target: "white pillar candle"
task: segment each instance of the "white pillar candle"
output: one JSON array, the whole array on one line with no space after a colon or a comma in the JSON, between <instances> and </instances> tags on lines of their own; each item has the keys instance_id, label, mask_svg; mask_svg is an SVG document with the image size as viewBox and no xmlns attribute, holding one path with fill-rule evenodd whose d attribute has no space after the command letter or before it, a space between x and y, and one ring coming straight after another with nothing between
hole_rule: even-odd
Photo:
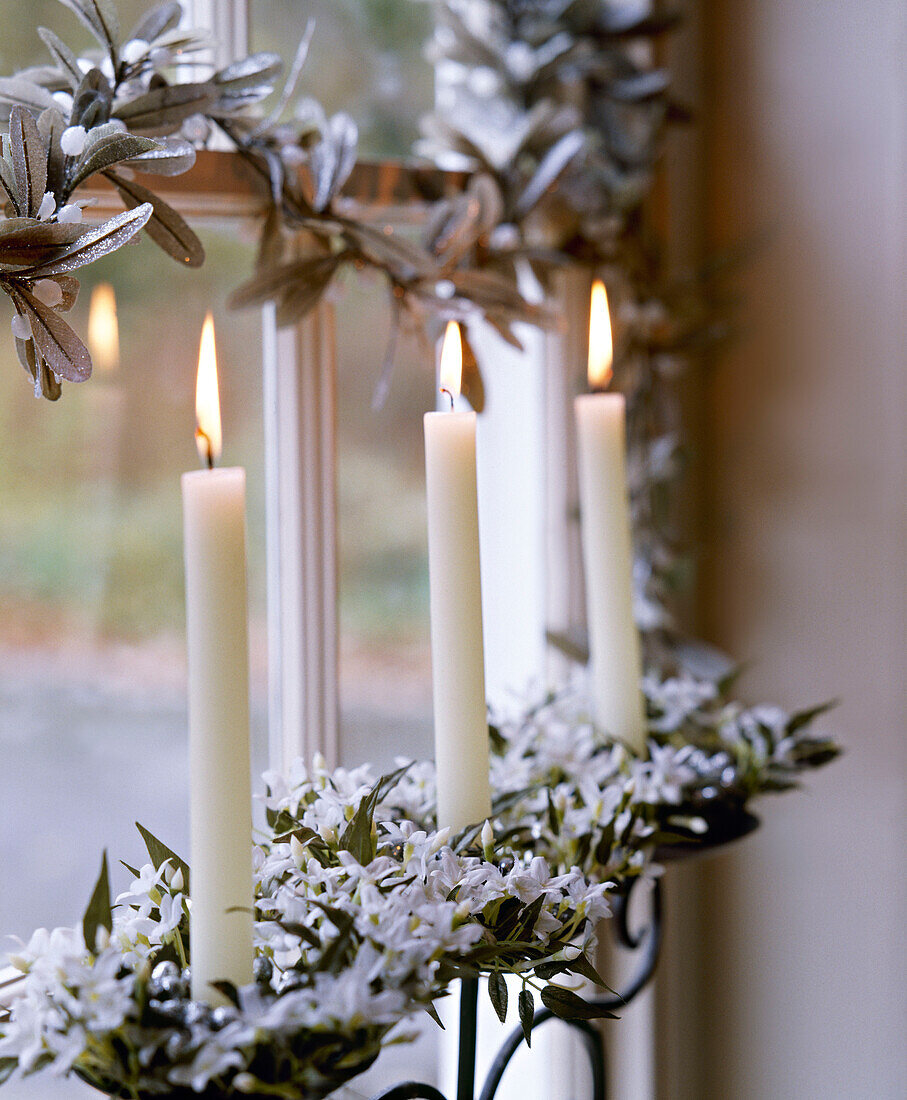
<instances>
[{"instance_id":1,"label":"white pillar candle","mask_svg":"<svg viewBox=\"0 0 907 1100\"><path fill-rule=\"evenodd\" d=\"M476 468L476 416L474 412L428 412L424 418L428 522L431 627L438 826L459 829L488 818L491 812L488 729L485 693ZM461 349L458 325L450 323L442 349L441 386L451 398L460 391Z\"/></svg>"},{"instance_id":2,"label":"white pillar candle","mask_svg":"<svg viewBox=\"0 0 907 1100\"><path fill-rule=\"evenodd\" d=\"M224 1000L209 984L222 979L241 987L253 978L249 679L246 571L245 469L212 467L220 447L213 326L208 318L203 335L197 401L199 450L211 468L182 474L189 678L190 812L191 911L190 915L192 998L220 1004Z\"/></svg>"},{"instance_id":3,"label":"white pillar candle","mask_svg":"<svg viewBox=\"0 0 907 1100\"><path fill-rule=\"evenodd\" d=\"M623 395L597 392L579 396L574 400L577 429L579 486L593 705L596 723L602 731L624 741L639 754L646 753L646 724L640 684L642 669L640 639L634 618L632 584L633 556L626 468L625 405ZM594 386L605 385L611 372L611 337L604 286L598 281L593 289L589 355L590 383Z\"/></svg>"}]
</instances>

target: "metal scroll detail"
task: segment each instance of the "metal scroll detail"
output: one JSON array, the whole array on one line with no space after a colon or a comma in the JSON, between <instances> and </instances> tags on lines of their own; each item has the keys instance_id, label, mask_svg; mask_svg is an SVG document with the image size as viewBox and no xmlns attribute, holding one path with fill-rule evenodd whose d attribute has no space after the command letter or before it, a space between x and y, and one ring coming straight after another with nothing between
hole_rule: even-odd
<instances>
[{"instance_id":1,"label":"metal scroll detail","mask_svg":"<svg viewBox=\"0 0 907 1100\"><path fill-rule=\"evenodd\" d=\"M629 907L633 884L615 899L611 925L617 944L639 953L639 960L632 978L621 991L588 998L594 1005L616 1012L626 1007L648 984L656 970L662 939L662 898L660 884L656 881L652 893L651 918L643 927L635 931L630 927ZM481 1090L476 1098L475 1081L478 981L472 978L463 980L461 988L457 1100L494 1100L506 1070L524 1040L522 1028L515 1028L504 1042L494 1060ZM592 1078L591 1100L606 1100L607 1090L605 1049L601 1032L586 1020L562 1021L580 1036ZM448 1100L442 1093L432 1085L405 1081L378 1094L371 1100ZM543 1007L535 1012L533 1030L556 1016L548 1009Z\"/></svg>"}]
</instances>

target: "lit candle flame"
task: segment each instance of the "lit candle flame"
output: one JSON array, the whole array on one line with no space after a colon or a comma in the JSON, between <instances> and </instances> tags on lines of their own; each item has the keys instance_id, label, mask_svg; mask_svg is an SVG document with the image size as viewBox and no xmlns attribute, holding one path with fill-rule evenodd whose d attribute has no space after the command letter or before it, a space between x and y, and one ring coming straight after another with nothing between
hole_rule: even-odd
<instances>
[{"instance_id":1,"label":"lit candle flame","mask_svg":"<svg viewBox=\"0 0 907 1100\"><path fill-rule=\"evenodd\" d=\"M442 346L440 362L440 391L449 395L452 406L456 397L460 396L462 376L462 342L459 324L454 321L448 321Z\"/></svg>"},{"instance_id":2,"label":"lit candle flame","mask_svg":"<svg viewBox=\"0 0 907 1100\"><path fill-rule=\"evenodd\" d=\"M93 288L90 301L88 328L88 342L94 366L102 373L115 371L119 365L120 353L116 299L113 287L108 283L100 283Z\"/></svg>"},{"instance_id":3,"label":"lit candle flame","mask_svg":"<svg viewBox=\"0 0 907 1100\"><path fill-rule=\"evenodd\" d=\"M588 379L590 387L594 390L606 389L611 377L613 361L613 343L609 307L606 289L602 280L595 280L592 287L590 313L588 363Z\"/></svg>"},{"instance_id":4,"label":"lit candle flame","mask_svg":"<svg viewBox=\"0 0 907 1100\"><path fill-rule=\"evenodd\" d=\"M210 311L206 316L202 331L196 389L196 440L199 456L202 463L212 467L220 456L222 448L222 436L216 358L214 323Z\"/></svg>"}]
</instances>

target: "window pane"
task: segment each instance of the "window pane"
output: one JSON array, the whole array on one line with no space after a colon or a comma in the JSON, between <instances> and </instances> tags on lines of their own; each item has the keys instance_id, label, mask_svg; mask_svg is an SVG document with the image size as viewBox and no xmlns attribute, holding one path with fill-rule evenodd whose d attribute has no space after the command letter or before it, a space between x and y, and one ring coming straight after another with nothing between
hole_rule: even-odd
<instances>
[{"instance_id":1,"label":"window pane","mask_svg":"<svg viewBox=\"0 0 907 1100\"><path fill-rule=\"evenodd\" d=\"M408 339L399 342L390 394L383 409L374 411L372 399L382 362L389 323L386 294L374 282L358 281L347 293L338 311L339 398L338 402L339 470L342 756L352 766L367 760L384 769L399 755L431 756L431 699L426 528L422 413L433 405L434 375L429 352Z\"/></svg>"},{"instance_id":2,"label":"window pane","mask_svg":"<svg viewBox=\"0 0 907 1100\"><path fill-rule=\"evenodd\" d=\"M260 322L257 313L228 314L220 304L252 259L252 247L210 227L202 233L209 260L200 272L182 269L145 240L91 267L85 274L75 325L84 335L92 281L111 280L117 289L122 352L120 366L78 386L67 385L58 404L36 400L8 337L0 340L0 760L0 931L27 936L35 927L79 922L106 846L113 860L141 861L144 855L134 823L137 819L179 851L188 853L187 733L180 473L198 466L194 443L194 380L201 323L208 307L215 310L224 415L225 461L247 466L248 492L255 772L263 771L265 738L264 506L260 382ZM90 1093L80 1087L35 1079L3 1091L13 1100L48 1100ZM118 870L113 888L121 887L126 872Z\"/></svg>"},{"instance_id":3,"label":"window pane","mask_svg":"<svg viewBox=\"0 0 907 1100\"><path fill-rule=\"evenodd\" d=\"M362 155L374 157L409 154L418 129L418 119L432 104L433 77L422 53L429 31L432 6L410 0L311 0L303 5L296 0L251 0L253 44L255 50L274 50L290 62L295 44L302 37L309 18L315 18L315 34L299 86L300 91L319 100L329 114L345 110L360 126Z\"/></svg>"}]
</instances>

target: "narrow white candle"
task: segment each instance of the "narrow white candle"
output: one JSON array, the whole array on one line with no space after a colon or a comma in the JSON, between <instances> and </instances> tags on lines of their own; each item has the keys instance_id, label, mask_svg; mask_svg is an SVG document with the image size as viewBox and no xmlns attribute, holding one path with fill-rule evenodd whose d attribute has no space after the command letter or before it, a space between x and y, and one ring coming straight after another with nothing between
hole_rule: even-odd
<instances>
[{"instance_id":1,"label":"narrow white candle","mask_svg":"<svg viewBox=\"0 0 907 1100\"><path fill-rule=\"evenodd\" d=\"M459 829L488 818L491 811L488 732L485 695L476 468L476 416L474 412L428 412L424 419L428 521L431 626L438 826ZM462 356L458 325L449 323L442 352L441 380L442 390L452 396L459 393Z\"/></svg>"},{"instance_id":2,"label":"narrow white candle","mask_svg":"<svg viewBox=\"0 0 907 1100\"><path fill-rule=\"evenodd\" d=\"M622 395L596 392L579 396L575 400L578 446L578 469L593 703L596 722L603 731L621 739L641 755L646 752L646 725L641 689L641 646L633 612L632 575L633 557L626 469L625 402ZM590 323L589 375L592 387L604 387L610 375L612 358L610 325L603 283L595 282Z\"/></svg>"},{"instance_id":3,"label":"narrow white candle","mask_svg":"<svg viewBox=\"0 0 907 1100\"><path fill-rule=\"evenodd\" d=\"M189 679L191 913L190 917L192 990L193 998L222 1004L222 997L209 983L224 979L240 986L253 981L250 744L245 507L245 469L239 468L208 469L182 475ZM203 335L197 398L199 452L212 468L220 449L220 424L217 396L213 325L208 317Z\"/></svg>"}]
</instances>

